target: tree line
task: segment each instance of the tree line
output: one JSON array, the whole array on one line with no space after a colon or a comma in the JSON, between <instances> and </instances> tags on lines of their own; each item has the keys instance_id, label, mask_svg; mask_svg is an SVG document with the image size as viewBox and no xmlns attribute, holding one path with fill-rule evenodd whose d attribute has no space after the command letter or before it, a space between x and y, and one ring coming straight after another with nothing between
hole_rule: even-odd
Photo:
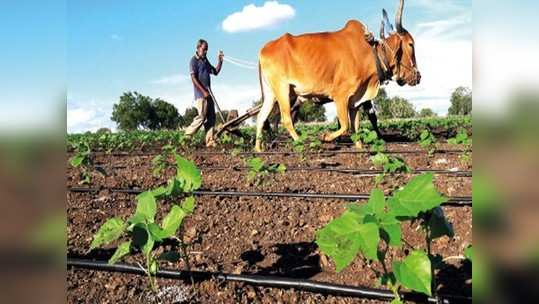
<instances>
[{"instance_id":1,"label":"tree line","mask_svg":"<svg viewBox=\"0 0 539 304\"><path fill-rule=\"evenodd\" d=\"M175 106L159 98L152 98L136 92L125 92L120 98L118 103L114 104L111 120L115 122L119 130L128 130L145 129L149 130L166 129L177 129L188 126L198 114L195 107L188 107L182 115ZM385 89L381 88L379 93L373 102L376 108L379 119L426 117L434 117L438 115L430 108L424 108L416 111L413 105L407 99L397 96L389 98ZM453 92L450 99L451 104L448 110L448 115L472 115L472 90L466 87L458 87ZM297 117L299 121L308 122L322 122L327 120L324 106L306 100L302 105ZM231 111L224 111L225 121L229 115L238 116L236 109ZM217 125L222 123L221 116L217 113ZM254 101L253 106L257 105L261 101Z\"/></svg>"}]
</instances>

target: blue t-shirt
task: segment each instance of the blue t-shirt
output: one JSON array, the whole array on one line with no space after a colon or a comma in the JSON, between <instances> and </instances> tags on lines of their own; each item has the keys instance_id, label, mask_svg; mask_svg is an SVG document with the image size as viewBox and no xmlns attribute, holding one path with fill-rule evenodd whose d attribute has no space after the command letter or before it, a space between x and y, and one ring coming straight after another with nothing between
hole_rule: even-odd
<instances>
[{"instance_id":1,"label":"blue t-shirt","mask_svg":"<svg viewBox=\"0 0 539 304\"><path fill-rule=\"evenodd\" d=\"M190 74L194 74L202 85L207 88L210 88L210 74L216 75L217 73L216 69L209 62L207 58L202 58L195 55L190 61ZM203 98L204 94L199 90L197 86L193 84L194 90L195 99Z\"/></svg>"}]
</instances>

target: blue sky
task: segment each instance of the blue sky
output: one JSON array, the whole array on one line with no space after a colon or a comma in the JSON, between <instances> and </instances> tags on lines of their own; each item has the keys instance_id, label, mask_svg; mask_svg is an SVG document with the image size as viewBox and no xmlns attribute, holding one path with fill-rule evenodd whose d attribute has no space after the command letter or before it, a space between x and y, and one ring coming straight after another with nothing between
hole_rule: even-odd
<instances>
[{"instance_id":1,"label":"blue sky","mask_svg":"<svg viewBox=\"0 0 539 304\"><path fill-rule=\"evenodd\" d=\"M0 114L0 128L3 132L22 127L27 129L50 125L52 121L58 122L59 118L58 113L65 101L65 34L65 3L52 1L45 6L37 8L34 1L0 1L0 43L2 47L0 59L0 103L2 107Z\"/></svg>"},{"instance_id":2,"label":"blue sky","mask_svg":"<svg viewBox=\"0 0 539 304\"><path fill-rule=\"evenodd\" d=\"M279 1L270 5L264 1L100 1L68 1L67 8L67 125L69 132L79 132L103 127L116 128L110 118L112 106L123 92L136 91L155 98L160 97L174 104L181 112L193 105L192 86L188 77L188 62L193 53L196 40L202 37L209 41L209 59L215 63L217 50L222 49L227 55L256 63L258 50L268 41L276 38L286 32L297 34L320 31L332 31L340 28L350 19L357 19L365 23L371 31L378 33L382 7L393 16L398 1L338 1L339 5L334 1ZM447 110L451 90L460 85L471 86L472 74L472 20L471 1L409 0L405 2L404 25L415 37L419 66L423 76L421 85L413 88L390 85L386 88L390 95L399 95L410 99L418 109L428 106L443 115ZM244 112L259 95L257 70L243 69L225 62L222 73L211 82L221 108L234 108ZM252 14L253 10L243 10L248 4L264 9L261 15ZM327 106L329 116L334 116L334 104Z\"/></svg>"}]
</instances>

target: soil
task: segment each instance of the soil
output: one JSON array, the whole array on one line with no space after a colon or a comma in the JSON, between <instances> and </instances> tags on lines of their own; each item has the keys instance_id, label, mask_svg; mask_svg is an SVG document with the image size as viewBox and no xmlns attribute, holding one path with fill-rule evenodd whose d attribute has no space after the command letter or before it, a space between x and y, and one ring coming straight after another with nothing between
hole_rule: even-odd
<instances>
[{"instance_id":1,"label":"soil","mask_svg":"<svg viewBox=\"0 0 539 304\"><path fill-rule=\"evenodd\" d=\"M321 253L314 242L315 232L344 211L349 202L338 200L290 198L228 197L197 196L197 206L194 214L186 220L184 238L188 246L190 265L193 270L272 275L301 278L319 281L358 286L378 287L375 271L383 271L379 262L370 263L358 257L351 265L338 274L331 259ZM271 174L259 182L247 180L245 170L215 170L206 167L217 166L221 167L244 166L245 157L228 154L202 155L195 152L182 155L203 168L203 188L209 190L301 192L324 193L368 193L374 188L374 177L334 172L290 171L285 174ZM212 280L195 283L158 279L162 303L184 302L189 303L379 303L372 300L323 295L307 292L248 286L240 283L228 283ZM104 221L114 215L125 219L135 211L134 195L104 191L96 193L67 193L68 235L68 256L104 260L110 257L118 243L87 253L93 235ZM137 303L158 302L148 291L147 278L142 276L75 269L67 269L68 303ZM449 258L444 269L437 274L438 293L471 296L471 265L457 258L472 241L472 207L442 207L455 230L455 238L442 237L433 242L432 252ZM169 168L158 177L152 176L151 156L121 156L99 155L92 160L103 165L106 176L92 170L92 186L147 189L165 183L168 177L174 174L174 168ZM265 155L260 157L270 163L282 163L290 167L304 166L373 169L367 154L335 154L328 156L311 155L302 160L299 155ZM431 157L423 154L402 154L408 165L414 169L425 168L471 170L456 154L436 154ZM448 196L471 196L471 178L435 174L435 183L438 190ZM425 248L423 232L414 224L403 224L403 238L406 242L401 249L389 249L387 260L402 259L413 248ZM407 183L411 174L385 177L382 187L387 193ZM77 186L81 169L67 168L67 186ZM158 222L166 214L174 201L159 202ZM183 270L186 266L184 260L176 263L162 262L160 268ZM131 265L144 261L139 253L123 260ZM172 242L160 246L159 251L177 248L177 244ZM395 149L418 149L413 145L395 145Z\"/></svg>"}]
</instances>

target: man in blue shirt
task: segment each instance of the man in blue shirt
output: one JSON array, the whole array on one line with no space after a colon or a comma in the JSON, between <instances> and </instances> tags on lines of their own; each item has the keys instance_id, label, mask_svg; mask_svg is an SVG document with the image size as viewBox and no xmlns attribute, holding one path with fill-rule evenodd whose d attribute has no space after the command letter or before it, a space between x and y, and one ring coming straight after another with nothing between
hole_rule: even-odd
<instances>
[{"instance_id":1,"label":"man in blue shirt","mask_svg":"<svg viewBox=\"0 0 539 304\"><path fill-rule=\"evenodd\" d=\"M198 112L198 116L194 118L192 124L186 128L185 133L188 136L192 136L203 124L206 135L205 141L207 147L213 147L216 145L213 137L213 133L216 119L214 103L209 91L211 89L210 84L210 74L218 75L221 69L224 55L222 51L219 51L217 67L213 67L207 59L208 43L204 39L200 39L197 43L196 48L196 53L191 59L189 66L191 78L194 86L194 92L196 107Z\"/></svg>"}]
</instances>

